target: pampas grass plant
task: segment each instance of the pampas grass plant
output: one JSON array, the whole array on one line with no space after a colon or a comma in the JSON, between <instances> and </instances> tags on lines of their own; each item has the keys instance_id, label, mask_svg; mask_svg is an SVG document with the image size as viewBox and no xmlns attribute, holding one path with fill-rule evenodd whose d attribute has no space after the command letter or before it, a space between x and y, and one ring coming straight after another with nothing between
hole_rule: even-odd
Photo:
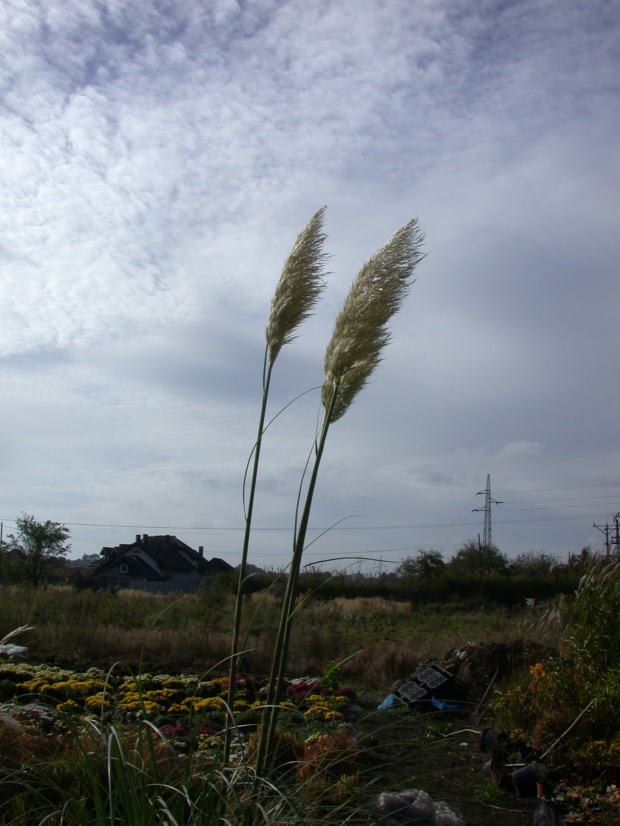
<instances>
[{"instance_id":1,"label":"pampas grass plant","mask_svg":"<svg viewBox=\"0 0 620 826\"><path fill-rule=\"evenodd\" d=\"M315 305L324 287L323 269L326 256L322 251L325 235L323 228L325 206L317 211L298 236L284 266L273 296L267 328L263 370L263 391L257 438L253 450L254 460L245 517L245 529L233 628L229 679L228 706L233 708L236 686L237 662L240 651L240 632L242 619L243 589L246 578L247 562L259 463L272 370L282 347L296 337L299 325L312 314ZM227 760L230 747L230 722L228 722L225 736L224 759Z\"/></svg>"},{"instance_id":2,"label":"pampas grass plant","mask_svg":"<svg viewBox=\"0 0 620 826\"><path fill-rule=\"evenodd\" d=\"M293 552L272 664L269 688L257 756L258 772L265 772L269 764L277 726L279 690L282 685L287 659L297 586L317 476L330 425L344 415L380 361L383 349L390 339L389 321L401 306L412 282L415 268L423 256L421 247L423 238L415 219L402 226L383 247L373 254L360 271L336 319L332 336L325 353L325 378L321 395L324 411L323 422L313 447L314 458L303 509L299 520L300 491Z\"/></svg>"}]
</instances>

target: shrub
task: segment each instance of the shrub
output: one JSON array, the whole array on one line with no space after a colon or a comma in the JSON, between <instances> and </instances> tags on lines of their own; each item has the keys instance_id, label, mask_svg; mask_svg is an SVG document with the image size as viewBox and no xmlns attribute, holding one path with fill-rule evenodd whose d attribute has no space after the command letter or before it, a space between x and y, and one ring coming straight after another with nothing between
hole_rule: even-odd
<instances>
[{"instance_id":1,"label":"shrub","mask_svg":"<svg viewBox=\"0 0 620 826\"><path fill-rule=\"evenodd\" d=\"M572 722L588 709L572 734L572 742L599 738L610 740L620 732L620 641L616 630L620 627L620 561L593 557L573 597L564 597L541 619L540 624L553 622L561 626L560 652L531 667L529 674L521 674L496 694L492 704L496 724L511 732L518 732L527 736L535 747L542 747L561 735Z\"/></svg>"},{"instance_id":2,"label":"shrub","mask_svg":"<svg viewBox=\"0 0 620 826\"><path fill-rule=\"evenodd\" d=\"M0 701L6 701L12 699L16 691L16 685L12 680L8 679L0 679Z\"/></svg>"}]
</instances>

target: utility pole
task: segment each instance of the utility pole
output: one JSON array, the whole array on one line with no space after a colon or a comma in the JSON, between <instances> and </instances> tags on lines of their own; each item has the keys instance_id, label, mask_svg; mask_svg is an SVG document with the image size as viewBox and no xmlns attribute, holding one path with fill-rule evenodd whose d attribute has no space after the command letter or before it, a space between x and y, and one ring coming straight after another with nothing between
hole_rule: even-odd
<instances>
[{"instance_id":1,"label":"utility pole","mask_svg":"<svg viewBox=\"0 0 620 826\"><path fill-rule=\"evenodd\" d=\"M498 505L503 503L496 500L491 497L491 490L490 475L488 473L486 487L485 491L480 491L475 495L485 495L485 504L484 508L473 509L472 512L484 512L483 546L487 548L492 547L492 528L491 511L492 505Z\"/></svg>"},{"instance_id":2,"label":"utility pole","mask_svg":"<svg viewBox=\"0 0 620 826\"><path fill-rule=\"evenodd\" d=\"M614 515L615 525L615 537L614 541L615 549L615 554L616 556L620 554L620 511Z\"/></svg>"},{"instance_id":3,"label":"utility pole","mask_svg":"<svg viewBox=\"0 0 620 826\"><path fill-rule=\"evenodd\" d=\"M599 530L605 534L606 557L609 557L610 553L610 541L609 536L610 528L608 523L606 521L604 528L600 526L593 522L593 527Z\"/></svg>"}]
</instances>

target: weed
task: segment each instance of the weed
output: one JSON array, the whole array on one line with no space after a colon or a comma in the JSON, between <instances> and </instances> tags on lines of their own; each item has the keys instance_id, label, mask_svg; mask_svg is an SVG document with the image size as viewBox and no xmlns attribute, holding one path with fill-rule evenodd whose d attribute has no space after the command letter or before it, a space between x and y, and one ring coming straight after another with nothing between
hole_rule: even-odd
<instances>
[{"instance_id":1,"label":"weed","mask_svg":"<svg viewBox=\"0 0 620 826\"><path fill-rule=\"evenodd\" d=\"M453 727L449 721L434 720L429 722L426 729L426 734L429 739L433 740L442 739L448 736L452 733Z\"/></svg>"},{"instance_id":2,"label":"weed","mask_svg":"<svg viewBox=\"0 0 620 826\"><path fill-rule=\"evenodd\" d=\"M546 629L553 622L560 630L560 652L532 666L527 673L516 675L511 682L495 692L491 707L496 724L514 736L523 737L550 762L565 761L568 750L572 765L588 766L593 760L593 743L606 742L608 750L620 733L620 648L617 631L620 620L620 561L594 557L585 573L574 597L564 597L540 621Z\"/></svg>"},{"instance_id":3,"label":"weed","mask_svg":"<svg viewBox=\"0 0 620 826\"><path fill-rule=\"evenodd\" d=\"M484 778L477 783L475 787L475 794L477 799L484 804L497 806L505 803L506 796L504 791L490 778Z\"/></svg>"}]
</instances>

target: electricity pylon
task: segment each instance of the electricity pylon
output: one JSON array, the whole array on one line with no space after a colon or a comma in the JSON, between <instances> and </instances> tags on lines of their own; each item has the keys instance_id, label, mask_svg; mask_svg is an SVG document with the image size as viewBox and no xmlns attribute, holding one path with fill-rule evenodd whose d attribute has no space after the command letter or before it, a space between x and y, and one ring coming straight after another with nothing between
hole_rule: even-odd
<instances>
[{"instance_id":1,"label":"electricity pylon","mask_svg":"<svg viewBox=\"0 0 620 826\"><path fill-rule=\"evenodd\" d=\"M483 540L482 545L485 547L492 547L492 530L491 509L493 504L498 505L503 503L491 497L490 473L487 476L486 490L478 492L476 495L485 495L485 508L473 509L472 512L484 512L484 517Z\"/></svg>"}]
</instances>

